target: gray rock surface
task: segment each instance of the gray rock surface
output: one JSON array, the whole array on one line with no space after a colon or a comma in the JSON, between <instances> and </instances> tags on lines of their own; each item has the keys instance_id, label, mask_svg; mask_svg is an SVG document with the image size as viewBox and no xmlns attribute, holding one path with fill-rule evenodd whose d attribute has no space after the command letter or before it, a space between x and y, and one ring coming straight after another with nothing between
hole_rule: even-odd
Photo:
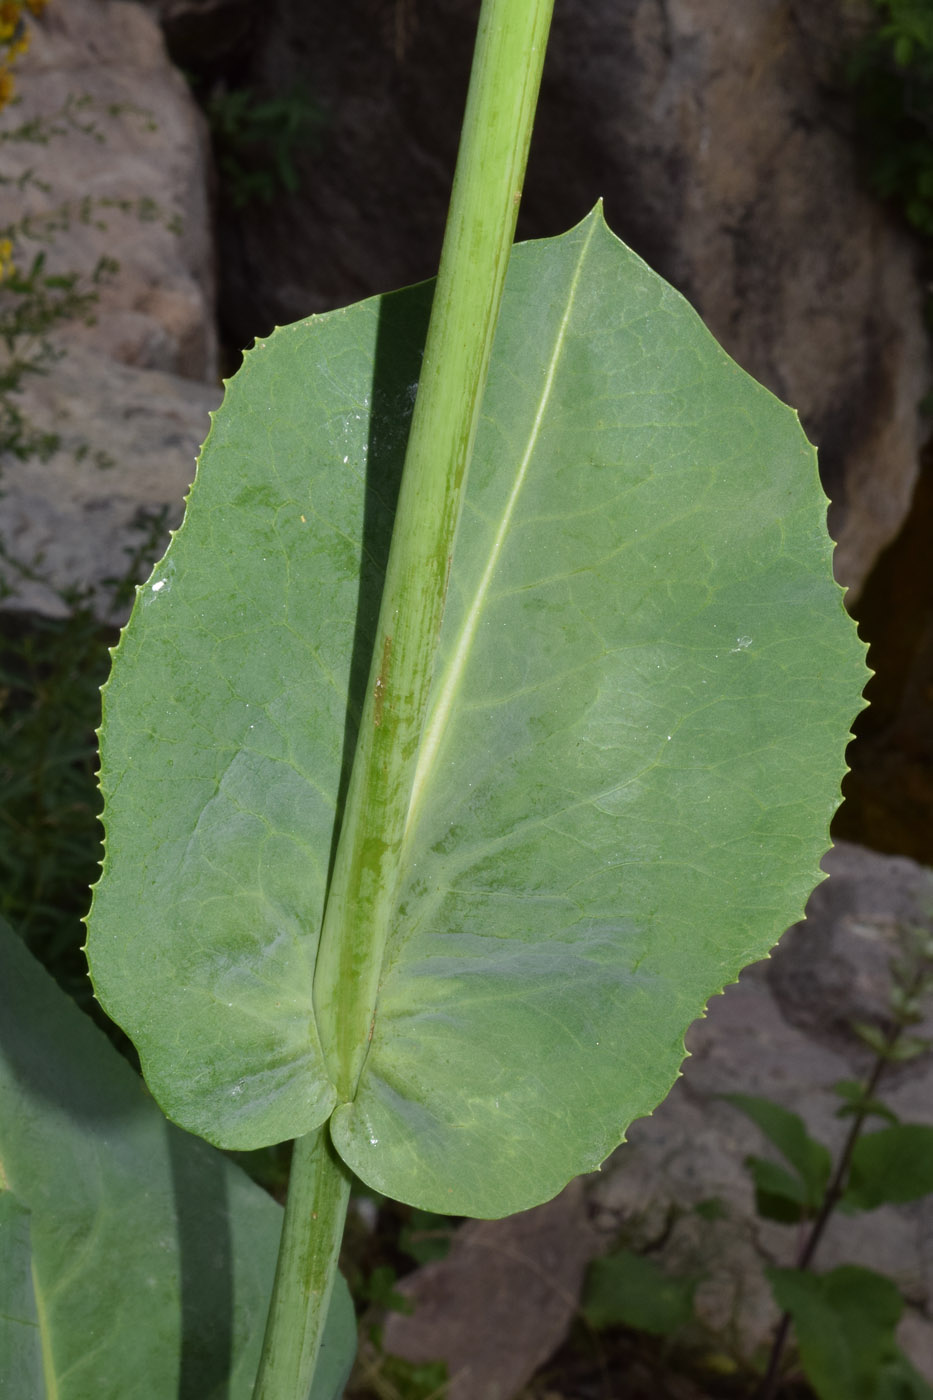
<instances>
[{"instance_id":1,"label":"gray rock surface","mask_svg":"<svg viewBox=\"0 0 933 1400\"><path fill-rule=\"evenodd\" d=\"M7 549L38 576L20 583L10 605L60 615L65 609L57 590L73 587L94 590L99 612L110 610L104 579L122 577L143 536L134 526L142 512L178 525L197 450L222 394L217 378L213 248L208 196L209 171L203 122L184 81L168 60L158 23L140 6L113 0L72 0L50 6L34 24L31 50L17 67L17 121L37 117L55 129L48 142L5 141L4 176L33 172L21 187L0 185L0 225L29 213L37 239L20 238L14 254L24 270L33 252L45 251L47 271L90 275L101 257L116 257L120 269L101 285L93 325L70 321L53 333L55 346L66 353L41 376L30 376L17 402L31 426L60 435L61 446L49 462L8 456L3 462L0 534ZM95 464L102 457L112 464L104 471Z\"/></svg>"},{"instance_id":2,"label":"gray rock surface","mask_svg":"<svg viewBox=\"0 0 933 1400\"><path fill-rule=\"evenodd\" d=\"M208 202L209 166L204 123L182 77L168 61L157 22L138 5L111 0L68 0L68 5L51 5L34 25L30 51L18 64L19 119L59 117L57 134L45 144L17 141L4 143L4 175L15 176L30 168L37 178L22 189L0 188L0 220L4 222L28 211L40 227L43 215L66 207L71 213L66 230L56 233L46 250L50 270L91 270L102 255L119 259L119 275L102 288L91 343L119 361L200 379L213 379L217 371L214 302L214 261ZM130 201L130 212L107 207L101 201ZM93 201L87 222L78 213L83 199Z\"/></svg>"},{"instance_id":3,"label":"gray rock surface","mask_svg":"<svg viewBox=\"0 0 933 1400\"><path fill-rule=\"evenodd\" d=\"M929 361L914 241L866 190L859 170L851 106L839 68L866 8L841 0L815 7L800 0L650 0L568 0L557 8L519 231L525 237L559 232L575 222L603 195L610 225L689 296L731 355L801 413L806 430L818 444L832 508L839 580L856 590L905 515L917 472L918 404L929 383ZM478 6L475 1L351 0L337 7L282 0L277 24L257 33L243 81L269 93L301 83L326 116L316 143L296 155L302 188L274 203L225 208L220 230L229 334L242 342L278 323L434 274Z\"/></svg>"},{"instance_id":4,"label":"gray rock surface","mask_svg":"<svg viewBox=\"0 0 933 1400\"><path fill-rule=\"evenodd\" d=\"M461 1228L448 1255L399 1283L398 1290L414 1307L410 1316L396 1311L387 1316L383 1339L385 1350L415 1363L444 1359L449 1379L446 1400L511 1400L561 1343L575 1315L586 1263L598 1249L598 1240L587 1223L583 1183L577 1180L551 1202L501 1221L471 1221Z\"/></svg>"},{"instance_id":5,"label":"gray rock surface","mask_svg":"<svg viewBox=\"0 0 933 1400\"><path fill-rule=\"evenodd\" d=\"M19 580L14 598L3 605L60 617L69 611L59 592L75 586L92 591L97 614L106 620L125 621L129 606L112 608L113 591L107 580L123 579L147 534L146 521L162 521L154 551L135 573L144 577L167 542L167 531L181 522L184 499L195 472L195 456L210 427L209 413L220 404L221 388L151 369L143 370L121 364L89 349L71 353L57 364L52 375L33 384L23 396L24 411L34 420L53 423L63 445L48 461L11 462L5 470L0 507L0 537L16 559L33 568L34 576ZM113 464L99 467L93 451L81 453L87 445L106 451Z\"/></svg>"}]
</instances>

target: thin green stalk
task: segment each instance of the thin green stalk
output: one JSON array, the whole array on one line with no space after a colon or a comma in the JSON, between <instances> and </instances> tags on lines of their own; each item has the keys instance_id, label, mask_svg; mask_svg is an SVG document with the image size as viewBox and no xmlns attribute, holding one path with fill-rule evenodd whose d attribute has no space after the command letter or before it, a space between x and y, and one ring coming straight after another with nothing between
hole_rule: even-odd
<instances>
[{"instance_id":1,"label":"thin green stalk","mask_svg":"<svg viewBox=\"0 0 933 1400\"><path fill-rule=\"evenodd\" d=\"M484 0L443 250L406 458L380 613L372 668L324 920L314 982L314 1015L341 1101L353 1099L374 1024L377 994L417 756L426 710L454 540L517 216L553 0Z\"/></svg>"},{"instance_id":2,"label":"thin green stalk","mask_svg":"<svg viewBox=\"0 0 933 1400\"><path fill-rule=\"evenodd\" d=\"M890 1054L881 1053L877 1058L863 1091L864 1106L856 1112L834 1172L825 1192L818 1215L805 1239L794 1266L801 1271L808 1270L827 1226L843 1193L855 1147L869 1116L868 1105L878 1087L882 1075L890 1060ZM783 1311L775 1332L765 1373L754 1400L775 1400L781 1380L782 1364L793 1320L789 1311ZM893 1048L904 1027L899 1027L890 1039L889 1050Z\"/></svg>"},{"instance_id":3,"label":"thin green stalk","mask_svg":"<svg viewBox=\"0 0 933 1400\"><path fill-rule=\"evenodd\" d=\"M351 1177L331 1145L327 1124L295 1142L287 1200L275 1278L259 1370L252 1400L306 1400L312 1383L336 1273L349 1196Z\"/></svg>"},{"instance_id":4,"label":"thin green stalk","mask_svg":"<svg viewBox=\"0 0 933 1400\"><path fill-rule=\"evenodd\" d=\"M808 1270L829 1223L845 1191L856 1146L871 1113L871 1107L884 1073L895 1057L897 1046L910 1021L909 1016L902 1015L889 1030L861 1091L861 1105L855 1113L834 1171L826 1188L820 1208L798 1254L794 1268L803 1271ZM764 1376L754 1400L775 1400L781 1381L782 1363L793 1320L789 1311L783 1311L776 1330ZM926 980L925 967L920 963L904 990L904 1004L908 1005L919 997Z\"/></svg>"},{"instance_id":5,"label":"thin green stalk","mask_svg":"<svg viewBox=\"0 0 933 1400\"><path fill-rule=\"evenodd\" d=\"M314 981L314 1012L331 1074L343 1102L353 1098L374 1024L377 993L421 733L424 723L454 541L513 237L554 0L484 0L443 249L408 446L379 619L373 661L325 913ZM254 1400L305 1400L310 1386L336 1265L348 1193L347 1175L333 1151L326 1126L296 1144L274 1293Z\"/></svg>"}]
</instances>

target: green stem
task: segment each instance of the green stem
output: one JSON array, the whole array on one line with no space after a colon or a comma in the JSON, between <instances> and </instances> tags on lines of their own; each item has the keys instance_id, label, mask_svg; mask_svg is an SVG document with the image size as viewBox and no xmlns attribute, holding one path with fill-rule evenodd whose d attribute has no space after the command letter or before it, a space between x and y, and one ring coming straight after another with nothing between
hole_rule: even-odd
<instances>
[{"instance_id":1,"label":"green stem","mask_svg":"<svg viewBox=\"0 0 933 1400\"><path fill-rule=\"evenodd\" d=\"M377 995L421 735L424 724L454 540L515 227L554 0L483 0L451 203L407 451L376 636L376 644L324 918L314 980L314 1014L333 1080L343 1102L353 1098L372 1032ZM334 1154L326 1126L296 1143L277 1275L254 1400L306 1400L333 1282L349 1189L346 1172Z\"/></svg>"},{"instance_id":2,"label":"green stem","mask_svg":"<svg viewBox=\"0 0 933 1400\"><path fill-rule=\"evenodd\" d=\"M454 539L517 216L553 0L484 0L447 226L407 452L378 625L373 663L324 919L314 981L315 1016L332 1077L342 1102L353 1099L371 1035L418 749L424 723Z\"/></svg>"},{"instance_id":3,"label":"green stem","mask_svg":"<svg viewBox=\"0 0 933 1400\"><path fill-rule=\"evenodd\" d=\"M331 1144L327 1124L295 1142L284 1221L273 1290L259 1370L252 1400L304 1400L309 1395L333 1288L349 1196L351 1178Z\"/></svg>"},{"instance_id":4,"label":"green stem","mask_svg":"<svg viewBox=\"0 0 933 1400\"><path fill-rule=\"evenodd\" d=\"M884 1047L877 1055L861 1093L861 1106L855 1113L840 1155L815 1220L800 1250L794 1267L802 1272L809 1269L828 1224L844 1193L856 1145L871 1113L870 1105L876 1094L883 1074L894 1058L894 1052L907 1024L907 1020L898 1020L888 1033ZM791 1314L785 1310L781 1316L773 1340L767 1367L754 1400L775 1400L781 1381L782 1362L793 1320ZM921 964L906 990L908 998L919 995L924 979L924 971Z\"/></svg>"}]
</instances>

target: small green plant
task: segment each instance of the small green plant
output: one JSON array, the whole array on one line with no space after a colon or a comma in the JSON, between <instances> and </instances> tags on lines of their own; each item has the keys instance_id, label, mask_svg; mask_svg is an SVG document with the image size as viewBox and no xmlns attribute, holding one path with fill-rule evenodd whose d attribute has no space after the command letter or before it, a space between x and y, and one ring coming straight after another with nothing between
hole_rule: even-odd
<instances>
[{"instance_id":1,"label":"small green plant","mask_svg":"<svg viewBox=\"0 0 933 1400\"><path fill-rule=\"evenodd\" d=\"M449 1378L444 1363L411 1363L382 1351L380 1338L376 1336L363 1343L357 1367L348 1384L347 1393L349 1400L356 1400L357 1396L375 1397L379 1400L443 1400L447 1394Z\"/></svg>"},{"instance_id":2,"label":"small green plant","mask_svg":"<svg viewBox=\"0 0 933 1400\"><path fill-rule=\"evenodd\" d=\"M857 102L861 150L873 188L881 197L897 203L910 223L926 237L933 237L933 3L929 0L871 0L878 16L850 59L849 74Z\"/></svg>"},{"instance_id":3,"label":"small green plant","mask_svg":"<svg viewBox=\"0 0 933 1400\"><path fill-rule=\"evenodd\" d=\"M796 1331L800 1362L820 1400L850 1400L854 1396L879 1397L896 1394L907 1400L931 1400L933 1392L899 1349L894 1336L904 1303L894 1283L873 1271L848 1265L818 1276L811 1272L817 1249L833 1214L872 1210L884 1204L906 1204L933 1191L933 1125L902 1123L878 1095L886 1071L929 1051L931 1043L911 1030L921 1022L933 987L933 934L926 926L902 929L902 950L891 962L890 1016L884 1025L860 1025L855 1028L875 1058L863 1081L842 1081L834 1087L842 1101L839 1116L850 1119L849 1131L834 1163L829 1150L809 1134L801 1117L764 1098L729 1094L726 1099L751 1119L783 1157L784 1163L752 1156L747 1162L755 1183L757 1209L764 1218L807 1227L793 1268L767 1270L776 1301L783 1310L757 1400L774 1400L781 1382L783 1357L792 1326ZM885 1125L868 1131L872 1119Z\"/></svg>"},{"instance_id":4,"label":"small green plant","mask_svg":"<svg viewBox=\"0 0 933 1400\"><path fill-rule=\"evenodd\" d=\"M671 1275L651 1258L628 1249L619 1249L594 1262L588 1271L582 1306L583 1317L594 1330L623 1325L633 1330L663 1337L674 1336L692 1320L694 1295L699 1278Z\"/></svg>"},{"instance_id":5,"label":"small green plant","mask_svg":"<svg viewBox=\"0 0 933 1400\"><path fill-rule=\"evenodd\" d=\"M425 1395L445 1396L447 1379L443 1362L415 1366L385 1351L382 1326L387 1313L411 1314L413 1304L397 1284L414 1267L446 1256L457 1228L453 1220L384 1200L357 1181L351 1190L351 1207L341 1253L341 1265L358 1310L360 1346L345 1393L350 1400L422 1400Z\"/></svg>"},{"instance_id":6,"label":"small green plant","mask_svg":"<svg viewBox=\"0 0 933 1400\"><path fill-rule=\"evenodd\" d=\"M243 207L254 199L269 205L279 193L295 193L300 182L294 160L298 150L307 150L324 125L324 115L302 86L296 84L286 92L262 99L250 88L215 89L205 102L205 110L214 144L216 162L226 191L235 207Z\"/></svg>"}]
</instances>

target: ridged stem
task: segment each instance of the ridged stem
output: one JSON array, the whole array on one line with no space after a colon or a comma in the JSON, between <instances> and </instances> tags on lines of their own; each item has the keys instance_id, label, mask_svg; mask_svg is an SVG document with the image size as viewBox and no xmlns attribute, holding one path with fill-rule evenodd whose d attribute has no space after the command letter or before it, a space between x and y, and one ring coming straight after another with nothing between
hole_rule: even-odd
<instances>
[{"instance_id":1,"label":"ridged stem","mask_svg":"<svg viewBox=\"0 0 933 1400\"><path fill-rule=\"evenodd\" d=\"M324 920L314 982L315 1016L330 1070L342 1102L353 1099L373 1028L378 987L398 873L400 851L427 704L457 522L482 399L522 187L553 0L484 0L445 238L408 445L379 618L375 650Z\"/></svg>"},{"instance_id":2,"label":"ridged stem","mask_svg":"<svg viewBox=\"0 0 933 1400\"><path fill-rule=\"evenodd\" d=\"M252 1400L307 1400L320 1350L336 1273L349 1196L351 1176L332 1147L327 1124L295 1142L278 1259L259 1370Z\"/></svg>"},{"instance_id":3,"label":"ridged stem","mask_svg":"<svg viewBox=\"0 0 933 1400\"><path fill-rule=\"evenodd\" d=\"M554 0L483 0L454 184L396 514L369 681L328 895L314 979L314 1014L330 1072L342 1102L353 1098L369 1044L420 739L426 712L454 542L516 222ZM254 1400L306 1400L327 1312L349 1190L347 1174L334 1153L326 1126L296 1144L275 1288Z\"/></svg>"}]
</instances>

